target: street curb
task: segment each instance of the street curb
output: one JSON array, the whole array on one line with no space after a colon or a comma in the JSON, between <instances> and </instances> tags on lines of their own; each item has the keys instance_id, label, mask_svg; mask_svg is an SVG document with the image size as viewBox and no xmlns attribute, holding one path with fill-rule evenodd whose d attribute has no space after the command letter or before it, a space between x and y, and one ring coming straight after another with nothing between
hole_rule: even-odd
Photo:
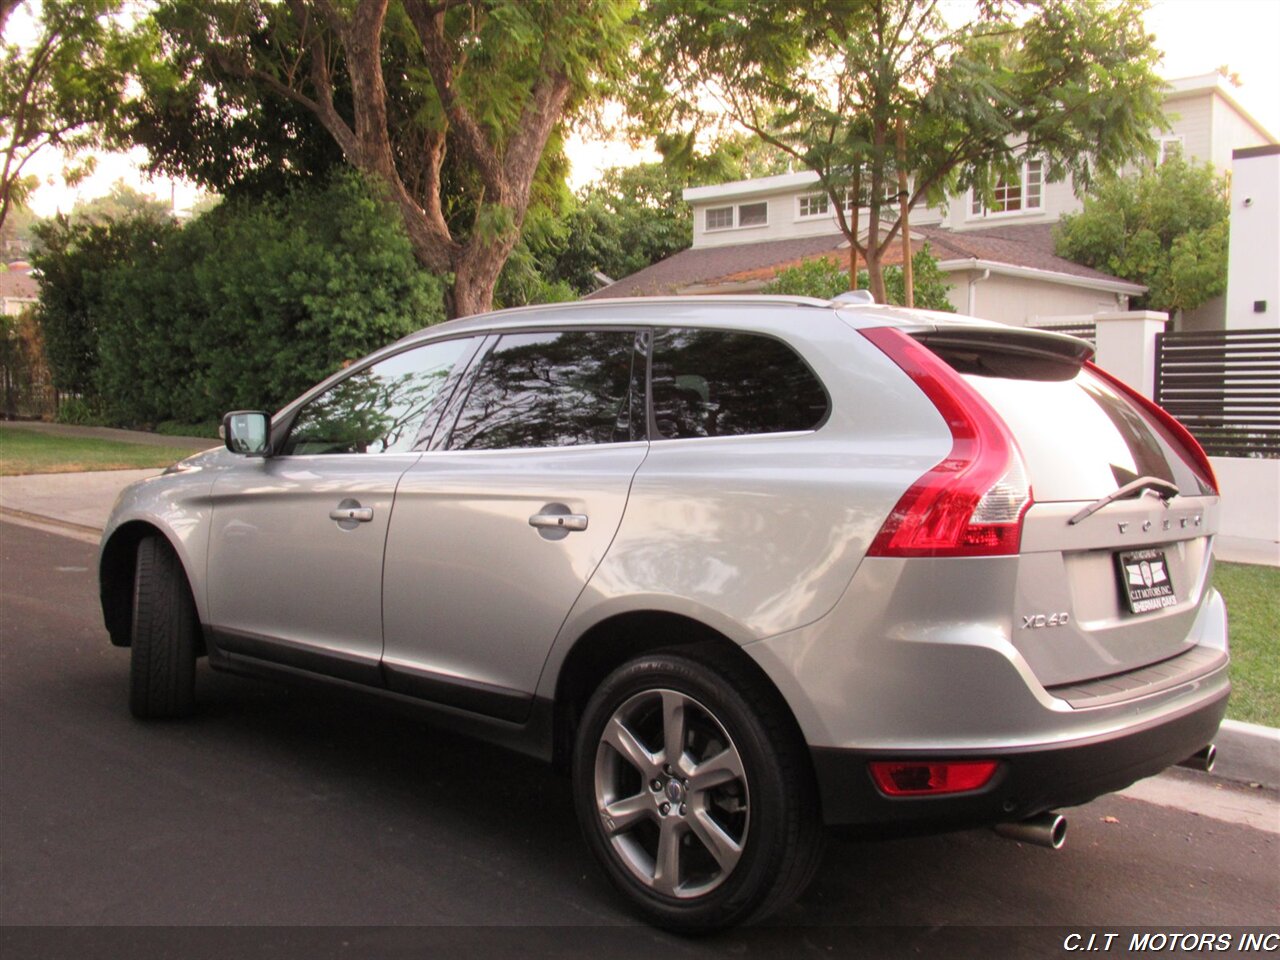
<instances>
[{"instance_id":1,"label":"street curb","mask_svg":"<svg viewBox=\"0 0 1280 960\"><path fill-rule=\"evenodd\" d=\"M1217 759L1211 775L1223 779L1245 783L1255 783L1271 789L1280 789L1280 729L1227 719L1223 721L1215 742L1218 749Z\"/></svg>"},{"instance_id":2,"label":"street curb","mask_svg":"<svg viewBox=\"0 0 1280 960\"><path fill-rule=\"evenodd\" d=\"M0 506L0 519L17 525L71 538L96 545L100 542L102 532L100 528L76 523L12 508Z\"/></svg>"}]
</instances>

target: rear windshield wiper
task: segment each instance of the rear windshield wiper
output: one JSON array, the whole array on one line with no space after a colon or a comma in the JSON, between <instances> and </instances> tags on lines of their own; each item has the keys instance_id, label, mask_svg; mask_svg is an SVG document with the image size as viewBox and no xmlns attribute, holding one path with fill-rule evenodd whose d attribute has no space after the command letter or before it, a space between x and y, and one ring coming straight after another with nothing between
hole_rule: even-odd
<instances>
[{"instance_id":1,"label":"rear windshield wiper","mask_svg":"<svg viewBox=\"0 0 1280 960\"><path fill-rule=\"evenodd\" d=\"M1148 490L1156 492L1166 503L1181 492L1175 484L1160 478L1149 476L1143 476L1129 482L1114 491L1083 508L1068 521L1068 525L1075 525L1114 501L1135 497Z\"/></svg>"}]
</instances>

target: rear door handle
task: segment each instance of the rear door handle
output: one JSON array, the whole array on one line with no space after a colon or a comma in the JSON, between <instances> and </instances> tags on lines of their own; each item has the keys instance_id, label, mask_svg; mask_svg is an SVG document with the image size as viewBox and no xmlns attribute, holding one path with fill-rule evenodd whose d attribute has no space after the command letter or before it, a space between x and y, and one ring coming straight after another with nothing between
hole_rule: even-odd
<instances>
[{"instance_id":1,"label":"rear door handle","mask_svg":"<svg viewBox=\"0 0 1280 960\"><path fill-rule=\"evenodd\" d=\"M329 519L340 522L348 521L361 522L369 522L373 520L374 512L372 507L340 507L329 511Z\"/></svg>"},{"instance_id":2,"label":"rear door handle","mask_svg":"<svg viewBox=\"0 0 1280 960\"><path fill-rule=\"evenodd\" d=\"M586 530L588 526L588 516L583 514L568 514L538 513L529 518L529 525L536 528L557 528L574 531Z\"/></svg>"}]
</instances>

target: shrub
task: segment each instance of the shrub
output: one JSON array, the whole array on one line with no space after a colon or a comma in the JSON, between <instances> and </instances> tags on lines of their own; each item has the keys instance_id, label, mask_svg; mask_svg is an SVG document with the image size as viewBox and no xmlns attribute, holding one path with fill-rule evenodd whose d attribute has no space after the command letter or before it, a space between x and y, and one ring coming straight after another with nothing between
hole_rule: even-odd
<instances>
[{"instance_id":1,"label":"shrub","mask_svg":"<svg viewBox=\"0 0 1280 960\"><path fill-rule=\"evenodd\" d=\"M94 404L80 397L69 397L61 400L56 415L56 422L64 424L84 426L97 426L106 424L101 410L96 408Z\"/></svg>"},{"instance_id":2,"label":"shrub","mask_svg":"<svg viewBox=\"0 0 1280 960\"><path fill-rule=\"evenodd\" d=\"M36 259L43 274L41 318L52 345L50 356L60 387L101 403L110 421L124 425L216 422L228 408L275 409L319 379L373 349L443 318L442 282L418 267L397 216L355 174L341 173L323 185L300 188L281 198L229 200L184 227L137 218L97 226L60 221L42 233L45 248Z\"/></svg>"},{"instance_id":3,"label":"shrub","mask_svg":"<svg viewBox=\"0 0 1280 960\"><path fill-rule=\"evenodd\" d=\"M779 271L774 280L763 288L764 293L815 297L827 300L849 290L848 270L827 256ZM949 283L926 243L912 257L915 306L919 308L955 312L947 296ZM884 272L886 291L889 303L901 305L905 302L903 273L901 266L888 266ZM859 271L859 287L864 288L868 285L867 271Z\"/></svg>"}]
</instances>

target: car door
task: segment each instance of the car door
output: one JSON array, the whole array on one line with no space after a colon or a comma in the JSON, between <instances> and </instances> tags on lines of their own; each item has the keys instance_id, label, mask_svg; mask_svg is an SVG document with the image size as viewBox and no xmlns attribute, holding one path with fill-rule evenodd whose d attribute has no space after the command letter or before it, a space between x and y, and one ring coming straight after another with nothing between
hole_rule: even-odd
<instances>
[{"instance_id":1,"label":"car door","mask_svg":"<svg viewBox=\"0 0 1280 960\"><path fill-rule=\"evenodd\" d=\"M215 643L220 652L259 658L364 683L381 684L381 565L397 482L420 455L458 373L478 344L477 337L435 342L405 350L358 369L305 402L294 415L275 457L245 460L219 477L212 490L213 512L208 571L209 610Z\"/></svg>"},{"instance_id":2,"label":"car door","mask_svg":"<svg viewBox=\"0 0 1280 960\"><path fill-rule=\"evenodd\" d=\"M445 443L411 466L400 483L387 546L384 579L384 676L391 689L464 709L519 722L527 715L543 663L565 617L605 553L620 522L634 474L647 453L644 407L645 358L633 329L512 332L499 337L480 364Z\"/></svg>"}]
</instances>

